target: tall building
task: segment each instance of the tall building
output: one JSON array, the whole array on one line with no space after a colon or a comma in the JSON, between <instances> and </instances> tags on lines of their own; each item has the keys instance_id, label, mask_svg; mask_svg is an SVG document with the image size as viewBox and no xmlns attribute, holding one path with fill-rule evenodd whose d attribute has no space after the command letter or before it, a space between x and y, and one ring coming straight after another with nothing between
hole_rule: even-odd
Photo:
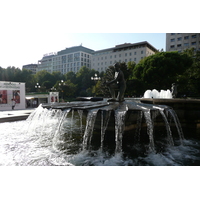
<instances>
[{"instance_id":1,"label":"tall building","mask_svg":"<svg viewBox=\"0 0 200 200\"><path fill-rule=\"evenodd\" d=\"M42 59L38 61L38 65L37 72L40 71L45 70L50 73L51 73L53 72L52 67L53 67L52 64L53 57L57 54L55 53L51 53L49 54L45 54Z\"/></svg>"},{"instance_id":2,"label":"tall building","mask_svg":"<svg viewBox=\"0 0 200 200\"><path fill-rule=\"evenodd\" d=\"M146 41L145 42L133 43L134 44L128 43L123 44L119 45L116 45L115 47L102 50L96 51L95 52L92 59L92 69L94 69L100 72L103 71L104 71L108 68L107 67L112 65L116 62L126 62L133 61L136 63L137 63L143 58L149 56L153 54L158 50Z\"/></svg>"},{"instance_id":3,"label":"tall building","mask_svg":"<svg viewBox=\"0 0 200 200\"><path fill-rule=\"evenodd\" d=\"M38 66L37 64L26 64L28 65L23 65L22 69L26 69L32 71L34 75L35 73L36 75L36 73Z\"/></svg>"},{"instance_id":4,"label":"tall building","mask_svg":"<svg viewBox=\"0 0 200 200\"><path fill-rule=\"evenodd\" d=\"M157 53L157 49L147 42L134 43L133 44L129 43L118 45L112 48L105 49L97 51L81 46L78 46L67 48L56 53L52 53L44 55L42 59L38 61L38 71L45 70L51 73L55 71L59 71L63 74L67 73L71 71L75 73L79 71L79 70L83 65L91 69L101 72L106 70L108 66L112 65L116 62L126 62L133 61L137 63L143 58L151 55Z\"/></svg>"},{"instance_id":5,"label":"tall building","mask_svg":"<svg viewBox=\"0 0 200 200\"><path fill-rule=\"evenodd\" d=\"M81 46L77 46L73 47L67 48L56 53L52 53L44 56L39 62L38 69L38 71L42 70L46 70L51 73L55 71L58 71L64 74L71 71L76 73L77 72L78 72L81 67L84 66L91 68L91 63L92 55L94 54L94 50Z\"/></svg>"},{"instance_id":6,"label":"tall building","mask_svg":"<svg viewBox=\"0 0 200 200\"><path fill-rule=\"evenodd\" d=\"M200 49L200 33L166 33L166 51L176 51L181 52L186 49L191 48L193 47L194 49L199 51Z\"/></svg>"}]
</instances>

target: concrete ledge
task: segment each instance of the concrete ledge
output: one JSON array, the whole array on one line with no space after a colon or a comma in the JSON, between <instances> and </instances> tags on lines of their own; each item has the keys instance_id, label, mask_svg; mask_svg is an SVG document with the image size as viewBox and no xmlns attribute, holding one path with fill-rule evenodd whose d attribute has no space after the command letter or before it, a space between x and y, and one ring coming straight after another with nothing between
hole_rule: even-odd
<instances>
[{"instance_id":1,"label":"concrete ledge","mask_svg":"<svg viewBox=\"0 0 200 200\"><path fill-rule=\"evenodd\" d=\"M26 120L31 113L34 109L29 109L31 110L18 110L8 111L4 111L0 112L0 123L9 122L17 121Z\"/></svg>"}]
</instances>

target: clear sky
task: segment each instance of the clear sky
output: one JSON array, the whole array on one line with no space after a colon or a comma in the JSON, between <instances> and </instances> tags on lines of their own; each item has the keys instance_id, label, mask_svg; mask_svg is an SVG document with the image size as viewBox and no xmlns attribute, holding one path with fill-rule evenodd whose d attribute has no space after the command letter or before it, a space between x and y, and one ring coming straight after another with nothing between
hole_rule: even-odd
<instances>
[{"instance_id":1,"label":"clear sky","mask_svg":"<svg viewBox=\"0 0 200 200\"><path fill-rule=\"evenodd\" d=\"M70 2L65 0L7 0L0 3L0 66L3 67L13 66L21 68L24 65L38 62L45 54L62 50L68 47L80 45L81 44L86 47L95 50L99 50L113 47L116 45L126 43L133 43L147 41L157 49L165 49L166 27L163 10L155 9L150 9L154 2L161 2L156 0L148 1L145 0L139 3L134 3L130 0L125 0L121 2L105 0L98 1L86 0L82 1L78 0ZM173 26L169 26L176 32ZM148 16L143 14L148 12ZM162 19L161 23L157 20ZM144 2L146 6L144 8Z\"/></svg>"}]
</instances>

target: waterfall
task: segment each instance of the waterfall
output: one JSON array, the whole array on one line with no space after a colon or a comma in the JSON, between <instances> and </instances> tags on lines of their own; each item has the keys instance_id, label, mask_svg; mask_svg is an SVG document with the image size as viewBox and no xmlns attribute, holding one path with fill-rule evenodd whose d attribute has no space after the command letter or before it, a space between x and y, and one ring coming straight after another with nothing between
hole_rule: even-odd
<instances>
[{"instance_id":1,"label":"waterfall","mask_svg":"<svg viewBox=\"0 0 200 200\"><path fill-rule=\"evenodd\" d=\"M172 109L170 109L168 110L172 117L175 123L179 136L181 144L182 144L182 140L184 140L184 137L180 122L174 110Z\"/></svg>"},{"instance_id":2,"label":"waterfall","mask_svg":"<svg viewBox=\"0 0 200 200\"><path fill-rule=\"evenodd\" d=\"M115 109L115 140L116 144L115 153L119 153L122 152L122 140L125 124L125 116L128 109L126 105L122 104L116 111Z\"/></svg>"},{"instance_id":3,"label":"waterfall","mask_svg":"<svg viewBox=\"0 0 200 200\"><path fill-rule=\"evenodd\" d=\"M101 152L103 149L103 145L105 132L107 128L111 113L111 112L110 110L105 112L106 111L101 110L101 144L100 148Z\"/></svg>"},{"instance_id":4,"label":"waterfall","mask_svg":"<svg viewBox=\"0 0 200 200\"><path fill-rule=\"evenodd\" d=\"M99 108L97 109L93 109L88 111L87 119L86 124L86 126L83 138L83 150L91 148L90 147L91 142L93 131L93 130L96 118L98 110L99 110Z\"/></svg>"},{"instance_id":5,"label":"waterfall","mask_svg":"<svg viewBox=\"0 0 200 200\"><path fill-rule=\"evenodd\" d=\"M80 121L80 131L82 135L82 120L83 110L77 110L79 115Z\"/></svg>"},{"instance_id":6,"label":"waterfall","mask_svg":"<svg viewBox=\"0 0 200 200\"><path fill-rule=\"evenodd\" d=\"M167 119L166 115L165 115L163 110L161 109L159 109L160 113L162 116L165 122L165 126L167 131L168 139L169 144L172 146L174 146L174 144L171 131L170 126Z\"/></svg>"},{"instance_id":7,"label":"waterfall","mask_svg":"<svg viewBox=\"0 0 200 200\"><path fill-rule=\"evenodd\" d=\"M67 116L71 109L68 109L64 111L64 113L63 111L59 121L59 123L56 130L55 129L55 134L53 140L53 145L56 149L59 139L62 138L61 132L61 128L63 124L64 120Z\"/></svg>"},{"instance_id":8,"label":"waterfall","mask_svg":"<svg viewBox=\"0 0 200 200\"><path fill-rule=\"evenodd\" d=\"M153 123L152 123L150 110L146 110L148 111L144 111L144 116L146 121L147 127L147 133L149 136L149 150L151 151L155 151L154 139L153 134Z\"/></svg>"},{"instance_id":9,"label":"waterfall","mask_svg":"<svg viewBox=\"0 0 200 200\"><path fill-rule=\"evenodd\" d=\"M140 140L141 125L142 124L143 112L141 111L139 111L137 117L136 125L135 138L136 142L139 142Z\"/></svg>"}]
</instances>

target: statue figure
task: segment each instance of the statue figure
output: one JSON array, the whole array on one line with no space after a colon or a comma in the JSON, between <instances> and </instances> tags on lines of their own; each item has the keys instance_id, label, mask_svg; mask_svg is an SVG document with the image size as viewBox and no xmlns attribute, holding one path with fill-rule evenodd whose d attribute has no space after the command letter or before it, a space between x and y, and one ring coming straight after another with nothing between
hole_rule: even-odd
<instances>
[{"instance_id":1,"label":"statue figure","mask_svg":"<svg viewBox=\"0 0 200 200\"><path fill-rule=\"evenodd\" d=\"M171 88L172 92L171 90L172 93L172 97L175 98L176 98L177 94L177 85L174 83L173 83Z\"/></svg>"},{"instance_id":2,"label":"statue figure","mask_svg":"<svg viewBox=\"0 0 200 200\"><path fill-rule=\"evenodd\" d=\"M126 81L125 81L123 72L120 70L120 66L119 63L116 63L115 65L114 63L115 73L114 79L108 82L106 82L106 84L108 87L111 94L111 96L112 98L107 101L116 101L123 102L124 100L124 93L126 89ZM116 100L115 94L115 90L118 90L118 95Z\"/></svg>"}]
</instances>

